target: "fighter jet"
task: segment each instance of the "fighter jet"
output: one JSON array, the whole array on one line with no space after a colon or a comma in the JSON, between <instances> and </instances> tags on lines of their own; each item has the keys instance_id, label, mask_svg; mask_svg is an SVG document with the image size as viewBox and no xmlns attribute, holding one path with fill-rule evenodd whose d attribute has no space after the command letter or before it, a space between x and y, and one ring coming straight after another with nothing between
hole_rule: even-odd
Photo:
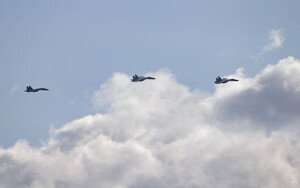
<instances>
[{"instance_id":1,"label":"fighter jet","mask_svg":"<svg viewBox=\"0 0 300 188\"><path fill-rule=\"evenodd\" d=\"M38 88L34 89L30 86L25 87L28 88L24 91L27 92L37 92L41 90L43 90L47 91L50 89L42 88Z\"/></svg>"},{"instance_id":2,"label":"fighter jet","mask_svg":"<svg viewBox=\"0 0 300 188\"><path fill-rule=\"evenodd\" d=\"M219 76L215 79L217 80L213 83L217 84L226 83L230 81L239 81L239 80L231 78L230 79L226 78L222 78Z\"/></svg>"},{"instance_id":3,"label":"fighter jet","mask_svg":"<svg viewBox=\"0 0 300 188\"><path fill-rule=\"evenodd\" d=\"M133 82L139 82L143 81L147 79L154 79L156 78L150 77L138 76L135 74L131 80Z\"/></svg>"}]
</instances>

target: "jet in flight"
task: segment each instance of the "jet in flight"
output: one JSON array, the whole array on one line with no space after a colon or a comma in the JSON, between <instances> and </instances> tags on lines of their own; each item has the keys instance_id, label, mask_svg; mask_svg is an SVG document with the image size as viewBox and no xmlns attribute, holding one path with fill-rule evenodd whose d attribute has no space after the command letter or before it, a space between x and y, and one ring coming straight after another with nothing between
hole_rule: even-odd
<instances>
[{"instance_id":1,"label":"jet in flight","mask_svg":"<svg viewBox=\"0 0 300 188\"><path fill-rule=\"evenodd\" d=\"M138 76L135 74L131 80L133 82L138 82L143 81L147 79L156 79L152 77L150 77Z\"/></svg>"},{"instance_id":2,"label":"jet in flight","mask_svg":"<svg viewBox=\"0 0 300 188\"><path fill-rule=\"evenodd\" d=\"M30 86L27 86L27 90L26 88L25 92L37 92L41 90L43 90L47 91L50 89L42 88L38 88L34 89Z\"/></svg>"},{"instance_id":3,"label":"jet in flight","mask_svg":"<svg viewBox=\"0 0 300 188\"><path fill-rule=\"evenodd\" d=\"M215 79L217 80L213 83L217 84L226 83L230 81L239 81L239 80L231 78L231 79L226 78L222 78L219 76Z\"/></svg>"}]
</instances>

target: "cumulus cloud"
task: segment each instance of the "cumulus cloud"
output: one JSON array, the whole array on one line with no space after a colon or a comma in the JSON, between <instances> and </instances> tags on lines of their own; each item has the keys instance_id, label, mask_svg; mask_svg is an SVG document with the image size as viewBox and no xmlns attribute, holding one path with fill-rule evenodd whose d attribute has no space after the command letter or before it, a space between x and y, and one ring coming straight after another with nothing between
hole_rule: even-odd
<instances>
[{"instance_id":1,"label":"cumulus cloud","mask_svg":"<svg viewBox=\"0 0 300 188\"><path fill-rule=\"evenodd\" d=\"M138 83L131 83L128 75L121 73L116 73L96 91L93 100L95 107L104 112L87 116L69 123L58 129L52 129L49 141L39 148L34 148L28 145L26 141L18 141L13 147L6 149L0 149L0 187L130 187L134 188L161 187L206 187L210 188L221 187L225 188L240 187L252 188L261 187L288 187L295 188L300 186L300 142L299 138L300 108L300 88L299 84L300 61L290 56L280 61L275 65L269 65L253 78L249 78L244 75L242 69L238 69L234 75L228 75L238 78L239 82L217 85L214 93L210 95L205 94L197 90L192 91L187 87L177 82L173 74L165 69L151 74L157 80Z\"/></svg>"}]
</instances>

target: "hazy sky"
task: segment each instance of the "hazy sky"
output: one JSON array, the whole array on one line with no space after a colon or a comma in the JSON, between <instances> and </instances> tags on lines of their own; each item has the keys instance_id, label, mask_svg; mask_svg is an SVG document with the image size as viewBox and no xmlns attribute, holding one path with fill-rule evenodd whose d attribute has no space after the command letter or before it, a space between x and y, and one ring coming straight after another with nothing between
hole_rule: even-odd
<instances>
[{"instance_id":1,"label":"hazy sky","mask_svg":"<svg viewBox=\"0 0 300 188\"><path fill-rule=\"evenodd\" d=\"M0 83L0 166L12 164L0 173L0 187L63 187L98 187L100 181L104 187L273 187L300 187L300 163L298 158L300 151L299 134L300 93L299 83L300 67L299 57L300 31L300 1L179 1L175 0L161 1L88 1L67 0L61 1L1 0L0 5ZM213 84L215 76L230 76L238 78L240 82L217 86ZM135 74L155 76L157 80L131 84L130 77ZM24 92L27 85L50 88L49 92L28 93ZM66 170L57 175L54 163L59 165L62 160ZM12 174L21 170L29 173L15 181ZM33 163L38 166L43 166L49 170L42 173L36 168L28 168ZM229 168L235 159L238 163L236 168ZM228 169L223 175L219 170L223 167ZM288 172L284 175L280 174L283 168ZM274 161L266 162L275 155ZM107 149L110 154L103 154ZM264 175L262 180L258 175ZM20 159L21 154L26 158ZM203 152L208 156L201 156Z\"/></svg>"}]
</instances>

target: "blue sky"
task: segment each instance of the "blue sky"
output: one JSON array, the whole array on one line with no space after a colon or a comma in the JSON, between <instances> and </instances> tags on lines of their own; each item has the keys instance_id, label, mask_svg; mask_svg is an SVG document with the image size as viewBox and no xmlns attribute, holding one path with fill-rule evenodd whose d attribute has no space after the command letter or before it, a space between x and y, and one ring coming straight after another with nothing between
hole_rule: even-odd
<instances>
[{"instance_id":1,"label":"blue sky","mask_svg":"<svg viewBox=\"0 0 300 188\"><path fill-rule=\"evenodd\" d=\"M50 126L58 128L71 121L98 112L93 107L91 99L95 91L116 72L121 72L129 75L155 72L161 69L169 69L176 77L179 83L186 85L192 90L197 89L210 93L214 92L213 82L216 76L222 76L235 73L236 69L243 67L246 75L251 77L258 73L268 64L274 64L281 59L291 56L298 57L300 40L298 35L300 31L298 1L138 1L75 1L71 0L59 1L11 1L5 0L0 2L0 61L1 65L0 74L1 81L0 96L1 109L0 118L0 145L4 147L12 146L18 139L27 139L31 145L38 146L41 140L47 140ZM269 42L270 31L280 30L281 35L284 39L280 45L266 52L261 52ZM34 87L47 87L51 91L31 94L22 92L28 84Z\"/></svg>"},{"instance_id":2,"label":"blue sky","mask_svg":"<svg viewBox=\"0 0 300 188\"><path fill-rule=\"evenodd\" d=\"M163 188L183 187L230 188L235 187L300 188L300 115L300 61L299 57L300 31L299 1L146 1L86 1L62 0L58 1L2 0L0 4L0 66L0 187L27 188L43 187L56 188L65 187L137 188L158 187ZM133 74L152 76L157 79L134 83L129 80ZM235 78L240 81L214 85L214 81L217 76ZM33 94L24 92L27 85L50 88Z\"/></svg>"}]
</instances>

